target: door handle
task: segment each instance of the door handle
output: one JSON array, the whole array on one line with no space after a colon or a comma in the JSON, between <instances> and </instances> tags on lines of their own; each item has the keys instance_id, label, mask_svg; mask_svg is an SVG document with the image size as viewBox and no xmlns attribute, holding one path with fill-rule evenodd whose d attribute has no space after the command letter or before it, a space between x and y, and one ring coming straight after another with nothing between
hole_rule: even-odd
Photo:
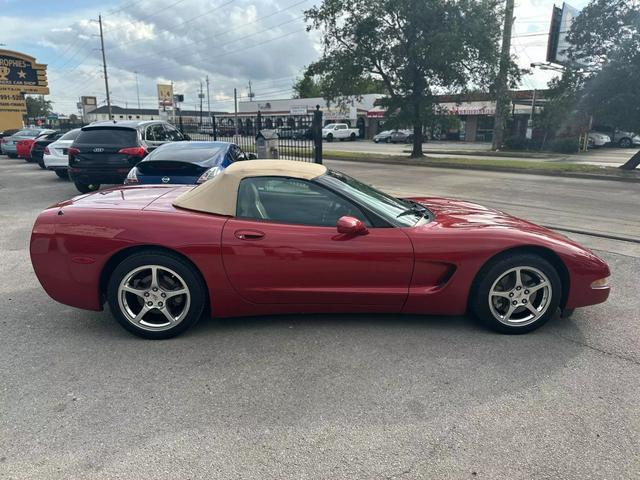
<instances>
[{"instance_id":1,"label":"door handle","mask_svg":"<svg viewBox=\"0 0 640 480\"><path fill-rule=\"evenodd\" d=\"M255 230L239 230L235 232L236 238L243 240L259 240L265 237L264 232L259 231Z\"/></svg>"}]
</instances>

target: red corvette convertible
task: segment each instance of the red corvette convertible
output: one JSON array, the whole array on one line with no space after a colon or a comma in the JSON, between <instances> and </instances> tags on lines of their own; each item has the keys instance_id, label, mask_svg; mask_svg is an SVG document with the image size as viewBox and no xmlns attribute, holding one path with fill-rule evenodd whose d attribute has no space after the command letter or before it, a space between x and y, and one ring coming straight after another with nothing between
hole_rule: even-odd
<instances>
[{"instance_id":1,"label":"red corvette convertible","mask_svg":"<svg viewBox=\"0 0 640 480\"><path fill-rule=\"evenodd\" d=\"M566 314L576 308L604 302L609 294L609 268L600 258L565 237L534 224L476 204L440 198L397 199L341 173L316 164L288 161L255 160L235 163L208 182L196 187L171 185L120 187L74 198L51 207L40 214L33 229L30 251L36 275L49 295L61 303L89 310L101 310L106 301L123 328L146 338L167 338L185 331L203 315L224 316L319 312L374 312L447 315L472 314L488 326L503 333L524 333L542 326L559 308Z\"/></svg>"}]
</instances>

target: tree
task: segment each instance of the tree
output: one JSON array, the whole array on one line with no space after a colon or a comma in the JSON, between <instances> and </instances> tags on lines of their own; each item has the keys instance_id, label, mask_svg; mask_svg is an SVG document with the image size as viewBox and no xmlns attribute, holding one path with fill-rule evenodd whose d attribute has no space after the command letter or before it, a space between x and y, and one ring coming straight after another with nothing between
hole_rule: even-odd
<instances>
[{"instance_id":1,"label":"tree","mask_svg":"<svg viewBox=\"0 0 640 480\"><path fill-rule=\"evenodd\" d=\"M323 55L309 68L320 77L325 98L341 101L361 94L364 86L376 81L382 83L387 96L382 102L387 108L387 113L412 125L414 134L412 157L422 157L423 128L435 114L435 100L438 93L464 91L469 85L488 88L496 77L501 11L496 0L323 0L322 4L305 12L310 29L323 30Z\"/></svg>"},{"instance_id":2,"label":"tree","mask_svg":"<svg viewBox=\"0 0 640 480\"><path fill-rule=\"evenodd\" d=\"M45 100L43 96L36 96L32 97L26 97L27 117L29 118L46 117L52 113L52 102L48 100Z\"/></svg>"},{"instance_id":3,"label":"tree","mask_svg":"<svg viewBox=\"0 0 640 480\"><path fill-rule=\"evenodd\" d=\"M302 77L296 79L292 87L294 91L293 98L299 98L297 99L305 98L322 97L322 90L321 86L312 73L308 69Z\"/></svg>"},{"instance_id":4,"label":"tree","mask_svg":"<svg viewBox=\"0 0 640 480\"><path fill-rule=\"evenodd\" d=\"M576 107L589 113L601 123L607 123L613 127L636 132L640 130L640 92L637 87L640 76L640 5L638 0L592 0L575 20L568 36L571 47L568 52L570 58L584 74L584 84ZM640 166L640 152L638 152L620 168L630 170Z\"/></svg>"}]
</instances>

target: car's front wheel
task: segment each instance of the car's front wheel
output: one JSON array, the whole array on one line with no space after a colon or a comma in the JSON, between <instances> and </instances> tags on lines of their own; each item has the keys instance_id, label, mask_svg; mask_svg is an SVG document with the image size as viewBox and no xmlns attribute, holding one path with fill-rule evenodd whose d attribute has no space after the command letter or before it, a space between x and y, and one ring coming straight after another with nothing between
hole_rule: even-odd
<instances>
[{"instance_id":1,"label":"car's front wheel","mask_svg":"<svg viewBox=\"0 0 640 480\"><path fill-rule=\"evenodd\" d=\"M108 283L107 295L110 308L113 315L124 328L138 336L151 339L163 339L173 337L183 332L197 322L201 316L206 304L206 294L205 285L198 271L187 261L172 253L148 251L135 254L127 258L116 267Z\"/></svg>"},{"instance_id":2,"label":"car's front wheel","mask_svg":"<svg viewBox=\"0 0 640 480\"><path fill-rule=\"evenodd\" d=\"M622 148L628 148L632 146L632 142L630 138L621 138L619 142L619 146Z\"/></svg>"},{"instance_id":3,"label":"car's front wheel","mask_svg":"<svg viewBox=\"0 0 640 480\"><path fill-rule=\"evenodd\" d=\"M475 317L488 327L501 333L512 334L526 333L537 329L549 320L557 310L560 304L562 288L560 278L555 268L545 258L532 254L517 254L510 256L504 256L493 261L483 268L475 283L470 306Z\"/></svg>"},{"instance_id":4,"label":"car's front wheel","mask_svg":"<svg viewBox=\"0 0 640 480\"><path fill-rule=\"evenodd\" d=\"M88 184L77 181L74 182L74 183L78 191L83 194L92 192L97 190L100 188L100 184Z\"/></svg>"},{"instance_id":5,"label":"car's front wheel","mask_svg":"<svg viewBox=\"0 0 640 480\"><path fill-rule=\"evenodd\" d=\"M326 137L327 142L332 142L334 138L333 134L329 133Z\"/></svg>"}]
</instances>

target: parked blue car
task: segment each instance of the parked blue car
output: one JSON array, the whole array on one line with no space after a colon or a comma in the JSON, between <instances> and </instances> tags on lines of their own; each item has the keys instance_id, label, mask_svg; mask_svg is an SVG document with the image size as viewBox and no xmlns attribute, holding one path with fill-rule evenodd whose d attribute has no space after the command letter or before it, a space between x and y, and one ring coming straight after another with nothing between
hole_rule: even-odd
<instances>
[{"instance_id":1,"label":"parked blue car","mask_svg":"<svg viewBox=\"0 0 640 480\"><path fill-rule=\"evenodd\" d=\"M257 158L252 154L246 154L235 144L227 142L191 141L165 143L157 148L131 169L124 184L197 184L202 183L212 178L220 171L237 161Z\"/></svg>"}]
</instances>

